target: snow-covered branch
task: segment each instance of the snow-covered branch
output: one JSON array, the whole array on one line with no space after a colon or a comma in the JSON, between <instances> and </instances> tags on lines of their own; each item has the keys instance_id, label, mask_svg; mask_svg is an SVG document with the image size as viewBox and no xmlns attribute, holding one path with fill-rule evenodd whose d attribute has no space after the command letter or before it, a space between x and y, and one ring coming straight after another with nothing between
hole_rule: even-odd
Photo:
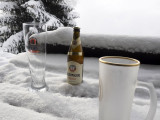
<instances>
[{"instance_id":1,"label":"snow-covered branch","mask_svg":"<svg viewBox=\"0 0 160 120\"><path fill-rule=\"evenodd\" d=\"M46 22L47 25L50 26L58 27L63 26L63 25L57 17L45 11L44 5L41 3L43 2L37 1L32 0L34 1L29 1L22 5L22 7L26 8L27 11L30 15L31 13L32 18L41 22Z\"/></svg>"},{"instance_id":2,"label":"snow-covered branch","mask_svg":"<svg viewBox=\"0 0 160 120\"><path fill-rule=\"evenodd\" d=\"M22 51L19 50L22 50L23 52L23 49L19 47L25 47L20 45L22 43L23 45L23 40L22 42L23 38L23 32L21 32L23 31L19 32L11 36L8 40L4 42L3 47L3 51L10 52L16 54L17 54Z\"/></svg>"},{"instance_id":3,"label":"snow-covered branch","mask_svg":"<svg viewBox=\"0 0 160 120\"><path fill-rule=\"evenodd\" d=\"M5 12L10 11L16 8L18 8L17 3L15 2L0 2L0 9L4 11Z\"/></svg>"},{"instance_id":4,"label":"snow-covered branch","mask_svg":"<svg viewBox=\"0 0 160 120\"><path fill-rule=\"evenodd\" d=\"M0 27L0 35L5 33L6 32L10 32L12 30L7 26L2 26L4 27Z\"/></svg>"},{"instance_id":5,"label":"snow-covered branch","mask_svg":"<svg viewBox=\"0 0 160 120\"><path fill-rule=\"evenodd\" d=\"M13 22L16 16L14 15L8 14L4 14L0 16L0 22L2 25L6 25L4 24L11 22L12 20Z\"/></svg>"},{"instance_id":6,"label":"snow-covered branch","mask_svg":"<svg viewBox=\"0 0 160 120\"><path fill-rule=\"evenodd\" d=\"M34 22L39 22L46 23L48 31L49 30L54 30L58 28L59 27L68 26L72 27L77 25L74 19L79 17L79 15L75 12L74 11L74 7L77 0L0 0L0 34L1 38L3 38L2 42L6 41L4 44L8 51L13 53L17 53L16 51L17 47L21 47L24 48L24 45L22 40L19 42L14 42L15 40L14 36L17 36L16 32L22 31L22 23L31 22L36 21ZM8 41L10 41L8 45L8 49L5 43ZM23 50L18 50L18 52L19 52Z\"/></svg>"}]
</instances>

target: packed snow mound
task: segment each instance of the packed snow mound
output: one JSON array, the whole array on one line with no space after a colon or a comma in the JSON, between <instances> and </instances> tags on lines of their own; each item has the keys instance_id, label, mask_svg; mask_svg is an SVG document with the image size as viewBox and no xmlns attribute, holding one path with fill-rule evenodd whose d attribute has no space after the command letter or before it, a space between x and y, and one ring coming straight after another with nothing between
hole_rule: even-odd
<instances>
[{"instance_id":1,"label":"packed snow mound","mask_svg":"<svg viewBox=\"0 0 160 120\"><path fill-rule=\"evenodd\" d=\"M66 118L62 118L54 117L53 116L41 113L30 110L20 107L10 105L6 103L2 103L0 102L1 109L0 112L0 119L3 120L70 120Z\"/></svg>"},{"instance_id":2,"label":"packed snow mound","mask_svg":"<svg viewBox=\"0 0 160 120\"><path fill-rule=\"evenodd\" d=\"M6 64L8 64L9 60L16 56L16 55L9 53L3 52L3 50L0 46L0 66L2 66Z\"/></svg>"},{"instance_id":3,"label":"packed snow mound","mask_svg":"<svg viewBox=\"0 0 160 120\"><path fill-rule=\"evenodd\" d=\"M137 52L148 53L159 54L160 52L160 38L148 37L143 37L125 36L119 36L100 34L89 34L83 33L83 29L82 28L81 38L83 47L92 48L110 49L113 50L119 50L131 52ZM43 41L45 39L45 35L48 35L47 36L47 40L45 41L49 44L52 44L57 45L55 44L65 45L69 46L72 39L73 33L73 28L69 27L59 27L57 30L53 31L49 31L45 34L45 33L40 34L42 35L37 35L33 36L36 37L39 41Z\"/></svg>"},{"instance_id":4,"label":"packed snow mound","mask_svg":"<svg viewBox=\"0 0 160 120\"><path fill-rule=\"evenodd\" d=\"M85 58L84 69L84 81L82 84L74 86L71 85L66 82L67 55L51 54L47 55L46 74L46 82L50 90L46 92L38 92L30 91L30 86L31 80L28 67L28 60L25 53L22 53L17 55L13 55L9 53L6 53L0 52L2 63L8 59L3 66L0 61L0 98L0 119L5 120L67 120L98 120L98 100L99 102L98 95L99 86L98 73L98 58ZM133 111L131 116L132 120L143 120L146 115L148 111L149 105L148 93L144 94L144 91L137 91L139 92L137 96L134 100L133 107ZM151 82L156 84L160 84L159 78L160 78L159 72L160 66L148 65L142 65L139 74L138 79L142 81ZM160 110L160 104L158 103L157 113L154 120L159 120ZM156 85L156 89L159 100L160 100L160 86Z\"/></svg>"}]
</instances>

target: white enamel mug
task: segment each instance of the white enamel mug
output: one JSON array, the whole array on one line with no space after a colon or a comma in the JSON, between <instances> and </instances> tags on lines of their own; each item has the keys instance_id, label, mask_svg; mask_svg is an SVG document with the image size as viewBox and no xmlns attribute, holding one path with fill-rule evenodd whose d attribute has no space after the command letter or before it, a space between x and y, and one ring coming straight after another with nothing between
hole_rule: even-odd
<instances>
[{"instance_id":1,"label":"white enamel mug","mask_svg":"<svg viewBox=\"0 0 160 120\"><path fill-rule=\"evenodd\" d=\"M150 83L141 82L137 80L138 72L140 64L138 60L126 57L114 56L104 56L106 57L101 57L99 60L99 87L100 85L99 94L99 120L130 120L130 117L132 105L133 100L136 87L143 88L141 89L146 89L146 87L149 91L151 101L150 102L150 107L149 111L145 120L153 120L156 111L157 105L157 98L155 90L152 84Z\"/></svg>"}]
</instances>

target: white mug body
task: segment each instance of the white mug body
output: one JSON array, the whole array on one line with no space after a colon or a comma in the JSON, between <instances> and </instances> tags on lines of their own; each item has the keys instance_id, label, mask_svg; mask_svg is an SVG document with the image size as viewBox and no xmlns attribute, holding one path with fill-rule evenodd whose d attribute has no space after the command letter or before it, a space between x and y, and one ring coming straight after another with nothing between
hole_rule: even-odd
<instances>
[{"instance_id":1,"label":"white mug body","mask_svg":"<svg viewBox=\"0 0 160 120\"><path fill-rule=\"evenodd\" d=\"M99 99L99 120L129 120L130 118L131 109L134 95L137 81L137 77L139 68L139 66L136 62L138 61L133 61L133 63L132 64L132 60L118 57L112 58L102 58L104 59L100 59L104 61L104 62L100 61L99 64L99 84L100 88ZM105 61L107 61L113 64L109 64L105 63ZM119 63L118 64L114 64L115 63Z\"/></svg>"}]
</instances>

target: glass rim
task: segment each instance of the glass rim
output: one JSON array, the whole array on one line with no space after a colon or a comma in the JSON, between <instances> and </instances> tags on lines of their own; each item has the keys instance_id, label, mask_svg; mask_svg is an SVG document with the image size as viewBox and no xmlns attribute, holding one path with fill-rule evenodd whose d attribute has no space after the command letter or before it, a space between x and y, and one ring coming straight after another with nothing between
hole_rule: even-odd
<instances>
[{"instance_id":1,"label":"glass rim","mask_svg":"<svg viewBox=\"0 0 160 120\"><path fill-rule=\"evenodd\" d=\"M140 65L140 61L136 59L127 57L119 56L106 56L99 58L99 62L106 64L118 66L129 66L127 67L135 66L139 66ZM127 64L121 63L111 62L102 60L105 58L117 58L129 60L136 62L136 63Z\"/></svg>"},{"instance_id":2,"label":"glass rim","mask_svg":"<svg viewBox=\"0 0 160 120\"><path fill-rule=\"evenodd\" d=\"M25 22L27 23L23 23L23 25L41 25L39 24L44 25L46 24L42 22Z\"/></svg>"}]
</instances>

